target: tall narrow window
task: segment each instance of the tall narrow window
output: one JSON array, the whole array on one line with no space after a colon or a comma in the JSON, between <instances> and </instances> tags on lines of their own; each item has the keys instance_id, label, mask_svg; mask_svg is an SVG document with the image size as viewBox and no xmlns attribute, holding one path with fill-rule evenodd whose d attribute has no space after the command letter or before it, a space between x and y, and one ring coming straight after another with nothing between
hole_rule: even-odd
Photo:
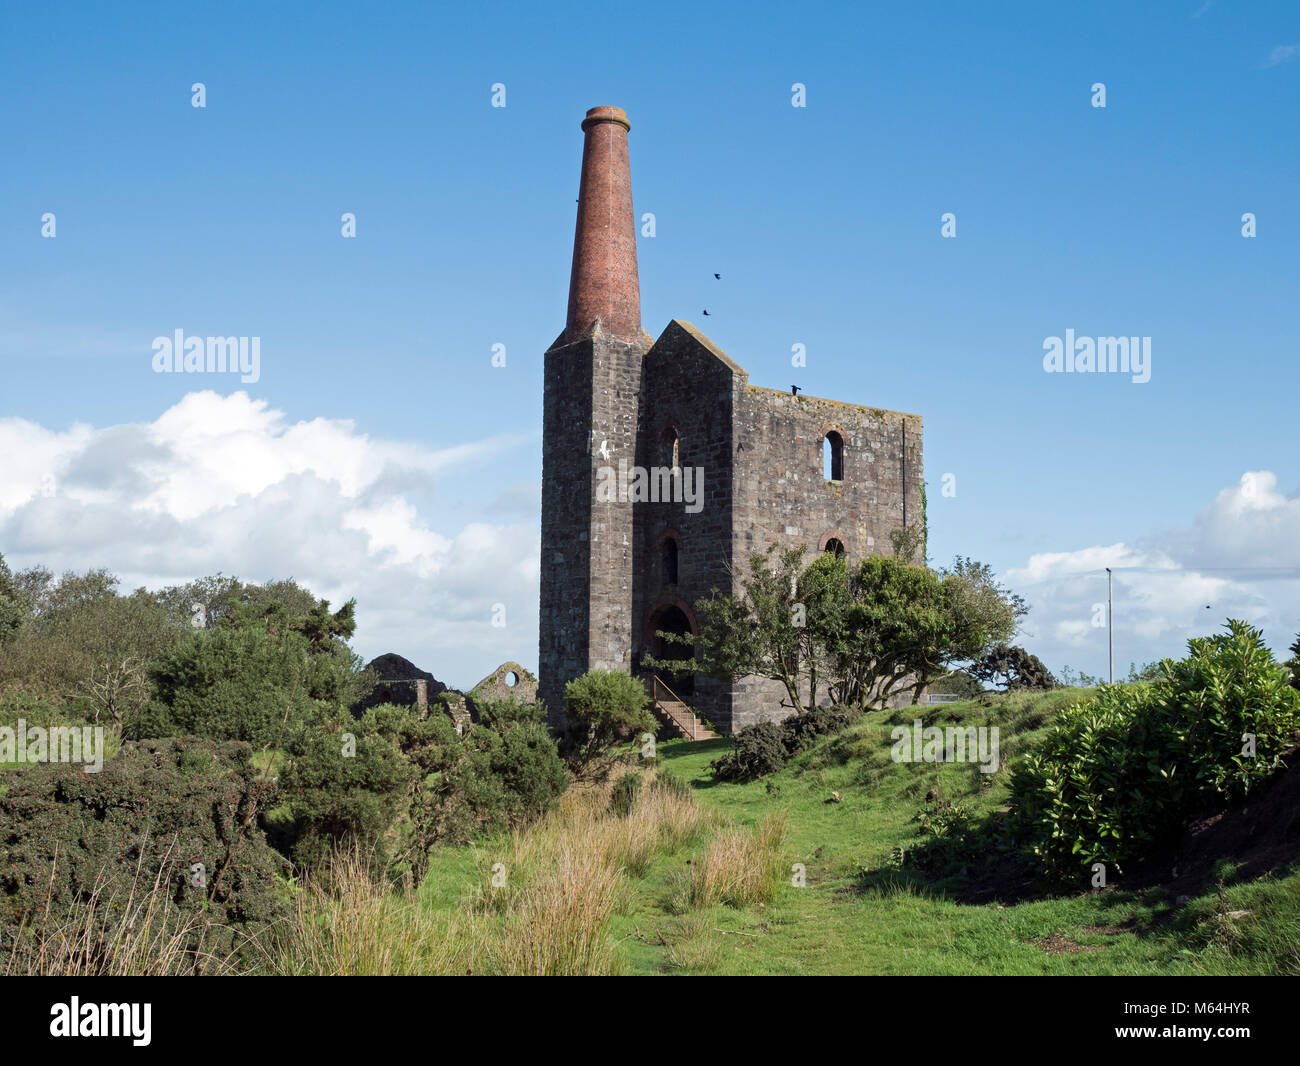
<instances>
[{"instance_id":1,"label":"tall narrow window","mask_svg":"<svg viewBox=\"0 0 1300 1066\"><path fill-rule=\"evenodd\" d=\"M662 550L664 581L665 585L676 585L678 581L678 557L679 553L677 542L669 536L663 543Z\"/></svg>"},{"instance_id":2,"label":"tall narrow window","mask_svg":"<svg viewBox=\"0 0 1300 1066\"><path fill-rule=\"evenodd\" d=\"M824 551L832 554L839 559L845 555L845 548L842 542L836 538L830 538L826 543Z\"/></svg>"},{"instance_id":3,"label":"tall narrow window","mask_svg":"<svg viewBox=\"0 0 1300 1066\"><path fill-rule=\"evenodd\" d=\"M843 439L837 431L830 431L825 436L823 442L823 475L826 480L835 481L843 481Z\"/></svg>"},{"instance_id":4,"label":"tall narrow window","mask_svg":"<svg viewBox=\"0 0 1300 1066\"><path fill-rule=\"evenodd\" d=\"M680 463L680 456L679 437L675 427L670 425L664 427L659 434L660 457L657 462L667 465L675 474L678 470Z\"/></svg>"}]
</instances>

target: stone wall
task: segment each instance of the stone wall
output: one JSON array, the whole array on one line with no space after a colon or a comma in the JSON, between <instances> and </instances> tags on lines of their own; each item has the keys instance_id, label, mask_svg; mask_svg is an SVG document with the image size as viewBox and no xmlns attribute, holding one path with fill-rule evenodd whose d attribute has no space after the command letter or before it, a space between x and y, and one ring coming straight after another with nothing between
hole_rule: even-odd
<instances>
[{"instance_id":1,"label":"stone wall","mask_svg":"<svg viewBox=\"0 0 1300 1066\"><path fill-rule=\"evenodd\" d=\"M572 343L553 346L545 355L543 417L543 469L539 641L539 696L546 704L552 727L564 728L563 684L591 669L630 669L632 664L633 516L631 503L596 499L600 467L634 462L642 362L650 338L627 343L597 333Z\"/></svg>"}]
</instances>

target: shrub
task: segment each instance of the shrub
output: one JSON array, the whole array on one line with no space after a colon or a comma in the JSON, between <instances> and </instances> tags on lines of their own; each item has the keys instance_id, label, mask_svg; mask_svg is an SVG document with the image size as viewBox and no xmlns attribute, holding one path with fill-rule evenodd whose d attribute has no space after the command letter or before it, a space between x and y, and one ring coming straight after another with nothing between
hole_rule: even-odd
<instances>
[{"instance_id":1,"label":"shrub","mask_svg":"<svg viewBox=\"0 0 1300 1066\"><path fill-rule=\"evenodd\" d=\"M338 848L351 848L368 855L371 861L381 865L388 857L391 845L384 839L406 807L410 790L422 776L417 766L402 751L396 734L380 708L374 708L355 724L348 715L323 723L308 734L296 738L280 780L293 824L289 852L298 867L323 869Z\"/></svg>"},{"instance_id":2,"label":"shrub","mask_svg":"<svg viewBox=\"0 0 1300 1066\"><path fill-rule=\"evenodd\" d=\"M0 933L11 959L65 956L69 928L78 953L76 973L121 973L120 950L155 928L165 933L156 943L168 953L164 970L193 972L209 965L209 959L251 958L252 942L281 912L273 880L285 865L256 826L256 816L271 801L273 786L257 777L247 745L190 738L129 743L96 774L65 764L41 764L11 776L0 804ZM142 901L157 923L129 929L130 917L141 914ZM205 886L191 884L196 862L205 866ZM146 957L135 960L141 971L159 972Z\"/></svg>"},{"instance_id":3,"label":"shrub","mask_svg":"<svg viewBox=\"0 0 1300 1066\"><path fill-rule=\"evenodd\" d=\"M641 778L639 774L634 772L629 772L620 777L613 787L610 805L612 811L619 816L625 818L629 816L636 802L641 786Z\"/></svg>"},{"instance_id":4,"label":"shrub","mask_svg":"<svg viewBox=\"0 0 1300 1066\"><path fill-rule=\"evenodd\" d=\"M474 708L478 715L479 724L494 728L499 728L514 722L527 722L545 724L547 720L546 705L539 701L526 701L513 694L487 699L475 699Z\"/></svg>"},{"instance_id":5,"label":"shrub","mask_svg":"<svg viewBox=\"0 0 1300 1066\"><path fill-rule=\"evenodd\" d=\"M574 765L583 767L605 756L619 740L631 735L656 731L656 720L648 707L649 699L642 682L621 671L593 670L567 683L564 691L569 722L569 739Z\"/></svg>"},{"instance_id":6,"label":"shrub","mask_svg":"<svg viewBox=\"0 0 1300 1066\"><path fill-rule=\"evenodd\" d=\"M1163 661L1159 680L1143 685L1102 686L1095 697L1062 711L1040 748L1029 754L1013 776L1011 787L1012 824L1025 851L1053 874L1068 878L1094 862L1120 863L1147 855L1152 845L1178 831L1189 815L1239 799L1262 783L1280 766L1300 719L1300 693L1289 687L1287 672L1273 660L1258 630L1231 619L1226 634L1189 640L1189 656L1180 662ZM1243 735L1254 735L1255 756L1243 754Z\"/></svg>"},{"instance_id":7,"label":"shrub","mask_svg":"<svg viewBox=\"0 0 1300 1066\"><path fill-rule=\"evenodd\" d=\"M436 843L466 843L479 833L499 831L521 825L547 812L567 786L568 773L546 726L534 721L502 720L495 729L480 725L461 738L445 715L433 714L423 721L405 707L384 704L370 709L355 723L346 713L296 743L281 779L294 823L291 853L297 864L320 869L339 847L364 850L373 865L405 864L418 884L426 870L428 850ZM350 749L344 744L347 733L355 737Z\"/></svg>"},{"instance_id":8,"label":"shrub","mask_svg":"<svg viewBox=\"0 0 1300 1066\"><path fill-rule=\"evenodd\" d=\"M734 750L711 763L715 779L723 781L748 781L780 770L785 764L789 756L785 745L785 731L779 723L764 722L744 728L733 738Z\"/></svg>"},{"instance_id":9,"label":"shrub","mask_svg":"<svg viewBox=\"0 0 1300 1066\"><path fill-rule=\"evenodd\" d=\"M818 737L841 732L861 717L861 711L846 707L817 707L803 713L790 716L779 723L759 723L741 730L734 738L735 749L711 763L715 779L725 781L747 781L779 771L790 758L813 745Z\"/></svg>"}]
</instances>

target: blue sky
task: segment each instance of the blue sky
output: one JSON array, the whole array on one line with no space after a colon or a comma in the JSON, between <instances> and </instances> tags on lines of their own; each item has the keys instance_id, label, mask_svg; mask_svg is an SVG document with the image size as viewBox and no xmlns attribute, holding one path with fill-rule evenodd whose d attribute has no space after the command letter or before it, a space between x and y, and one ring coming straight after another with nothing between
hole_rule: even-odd
<instances>
[{"instance_id":1,"label":"blue sky","mask_svg":"<svg viewBox=\"0 0 1300 1066\"><path fill-rule=\"evenodd\" d=\"M14 565L103 566L151 586L221 569L255 580L292 573L326 596L359 598L362 654L399 650L450 683L471 684L507 656L534 667L542 353L563 327L585 109L610 103L628 110L635 210L656 215L656 236L639 240L643 324L655 335L675 316L696 322L760 384L923 414L933 561L962 553L993 563L1034 606L1022 640L1051 664L1105 672L1106 633L1089 622L1109 565L1128 568L1117 582L1117 662L1168 655L1233 612L1257 622L1280 650L1300 626L1300 453L1295 426L1300 228L1300 4L1184 3L957 4L386 5L6 5L0 15L0 446L0 550ZM151 341L175 331L261 337L259 381L152 373ZM1152 337L1152 379L1044 373L1043 340L1066 332ZM356 213L357 239L340 237L341 213ZM510 608L504 630L488 626L495 602ZM957 238L940 237L942 213L957 215ZM792 344L806 345L808 367L791 370ZM807 107L791 107L793 83L807 85ZM206 108L191 107L192 83L205 83ZM1257 237L1242 238L1243 213L1257 216ZM40 236L44 213L56 214L56 238ZM1106 108L1092 107L1093 83L1106 84ZM491 366L492 345L506 345L507 366Z\"/></svg>"}]
</instances>

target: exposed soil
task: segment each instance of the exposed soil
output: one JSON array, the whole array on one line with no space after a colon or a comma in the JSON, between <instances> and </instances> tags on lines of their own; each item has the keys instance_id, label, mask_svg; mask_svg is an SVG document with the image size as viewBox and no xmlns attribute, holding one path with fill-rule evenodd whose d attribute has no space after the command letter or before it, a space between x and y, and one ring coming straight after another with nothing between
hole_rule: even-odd
<instances>
[{"instance_id":1,"label":"exposed soil","mask_svg":"<svg viewBox=\"0 0 1300 1066\"><path fill-rule=\"evenodd\" d=\"M1175 895L1197 896L1216 886L1215 864L1226 858L1239 865L1234 880L1251 880L1271 871L1300 864L1300 750L1288 755L1289 769L1282 771L1266 789L1242 805L1192 821L1180 840L1162 849L1119 880L1121 888L1163 887Z\"/></svg>"}]
</instances>

